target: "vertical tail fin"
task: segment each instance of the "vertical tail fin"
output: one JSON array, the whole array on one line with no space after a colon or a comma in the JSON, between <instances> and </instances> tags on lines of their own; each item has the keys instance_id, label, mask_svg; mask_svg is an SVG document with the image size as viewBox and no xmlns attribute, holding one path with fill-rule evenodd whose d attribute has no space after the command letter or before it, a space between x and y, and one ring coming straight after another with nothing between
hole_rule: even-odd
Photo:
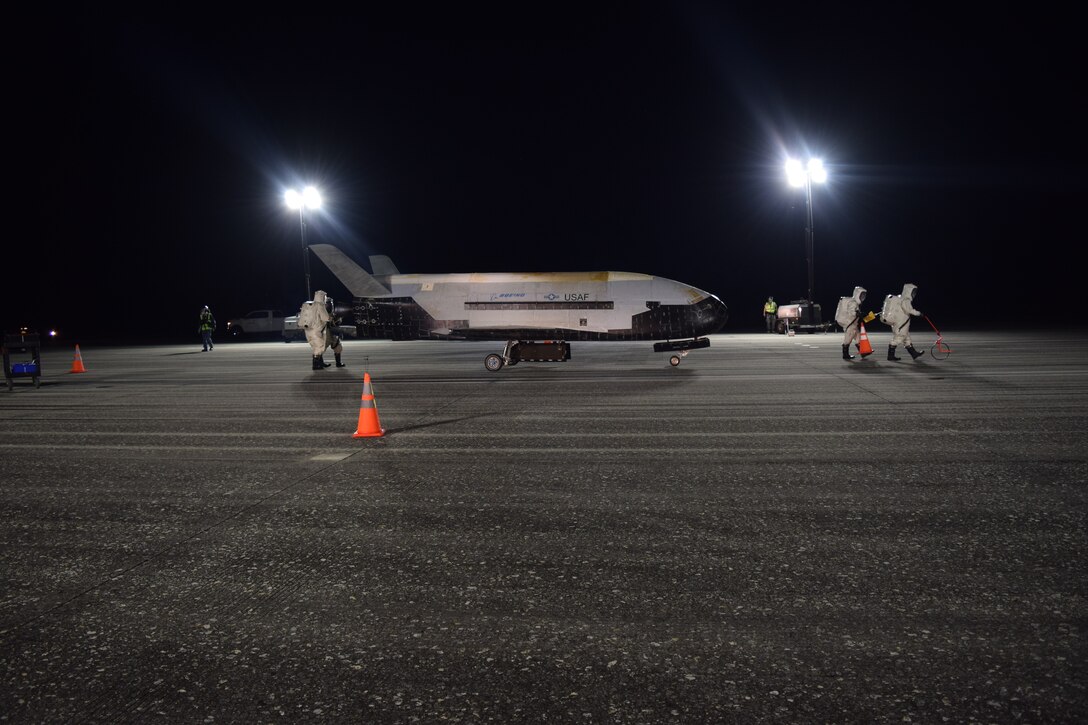
<instances>
[{"instance_id":1,"label":"vertical tail fin","mask_svg":"<svg viewBox=\"0 0 1088 725\"><path fill-rule=\"evenodd\" d=\"M398 275L400 272L388 256L384 255L369 255L373 276L381 276Z\"/></svg>"},{"instance_id":2,"label":"vertical tail fin","mask_svg":"<svg viewBox=\"0 0 1088 725\"><path fill-rule=\"evenodd\" d=\"M344 285L354 297L381 297L390 295L391 291L376 280L360 266L337 248L327 244L316 244L309 247Z\"/></svg>"}]
</instances>

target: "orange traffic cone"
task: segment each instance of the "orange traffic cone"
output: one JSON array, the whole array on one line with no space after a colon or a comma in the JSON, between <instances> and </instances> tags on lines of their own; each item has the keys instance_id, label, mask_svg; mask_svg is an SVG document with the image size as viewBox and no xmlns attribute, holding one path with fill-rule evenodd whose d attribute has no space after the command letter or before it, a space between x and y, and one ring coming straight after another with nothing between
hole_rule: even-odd
<instances>
[{"instance_id":1,"label":"orange traffic cone","mask_svg":"<svg viewBox=\"0 0 1088 725\"><path fill-rule=\"evenodd\" d=\"M379 437L384 435L385 431L381 427L369 373L364 373L364 385L361 400L357 430L352 437Z\"/></svg>"},{"instance_id":2,"label":"orange traffic cone","mask_svg":"<svg viewBox=\"0 0 1088 725\"><path fill-rule=\"evenodd\" d=\"M868 339L864 324L860 323L860 338L858 346L859 352L863 358L873 353L873 349Z\"/></svg>"},{"instance_id":3,"label":"orange traffic cone","mask_svg":"<svg viewBox=\"0 0 1088 725\"><path fill-rule=\"evenodd\" d=\"M75 345L75 355L70 373L82 373L87 372L82 361L79 345Z\"/></svg>"}]
</instances>

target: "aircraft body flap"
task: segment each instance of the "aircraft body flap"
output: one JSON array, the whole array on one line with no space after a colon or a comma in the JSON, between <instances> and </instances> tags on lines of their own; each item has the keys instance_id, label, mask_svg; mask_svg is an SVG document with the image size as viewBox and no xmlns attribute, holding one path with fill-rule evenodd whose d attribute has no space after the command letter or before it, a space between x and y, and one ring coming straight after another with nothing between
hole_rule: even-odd
<instances>
[{"instance_id":1,"label":"aircraft body flap","mask_svg":"<svg viewBox=\"0 0 1088 725\"><path fill-rule=\"evenodd\" d=\"M336 247L326 244L316 244L309 247L344 285L354 297L384 297L390 295L390 291L375 279L360 266Z\"/></svg>"}]
</instances>

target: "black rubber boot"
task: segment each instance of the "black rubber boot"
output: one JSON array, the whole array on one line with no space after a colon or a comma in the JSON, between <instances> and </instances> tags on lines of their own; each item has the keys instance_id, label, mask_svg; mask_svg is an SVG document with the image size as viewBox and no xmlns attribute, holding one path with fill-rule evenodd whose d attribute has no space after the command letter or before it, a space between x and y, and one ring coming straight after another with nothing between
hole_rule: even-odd
<instances>
[{"instance_id":1,"label":"black rubber boot","mask_svg":"<svg viewBox=\"0 0 1088 725\"><path fill-rule=\"evenodd\" d=\"M917 351L912 345L905 346L913 359L916 359L924 355L924 351Z\"/></svg>"},{"instance_id":2,"label":"black rubber boot","mask_svg":"<svg viewBox=\"0 0 1088 725\"><path fill-rule=\"evenodd\" d=\"M888 349L888 355L887 359L890 361L898 361L902 359L895 355L896 346L890 345Z\"/></svg>"},{"instance_id":3,"label":"black rubber boot","mask_svg":"<svg viewBox=\"0 0 1088 725\"><path fill-rule=\"evenodd\" d=\"M844 360L849 360L856 359L854 355L850 354L849 349L849 344L842 344L842 355Z\"/></svg>"},{"instance_id":4,"label":"black rubber boot","mask_svg":"<svg viewBox=\"0 0 1088 725\"><path fill-rule=\"evenodd\" d=\"M325 362L323 359L323 355L319 355L317 359L319 364L321 368L326 368L331 366L330 364Z\"/></svg>"},{"instance_id":5,"label":"black rubber boot","mask_svg":"<svg viewBox=\"0 0 1088 725\"><path fill-rule=\"evenodd\" d=\"M335 363L336 367L340 368L346 366L346 364L342 362L340 353L335 353Z\"/></svg>"},{"instance_id":6,"label":"black rubber boot","mask_svg":"<svg viewBox=\"0 0 1088 725\"><path fill-rule=\"evenodd\" d=\"M316 356L312 357L312 370L319 370L323 369L320 363L320 358Z\"/></svg>"}]
</instances>

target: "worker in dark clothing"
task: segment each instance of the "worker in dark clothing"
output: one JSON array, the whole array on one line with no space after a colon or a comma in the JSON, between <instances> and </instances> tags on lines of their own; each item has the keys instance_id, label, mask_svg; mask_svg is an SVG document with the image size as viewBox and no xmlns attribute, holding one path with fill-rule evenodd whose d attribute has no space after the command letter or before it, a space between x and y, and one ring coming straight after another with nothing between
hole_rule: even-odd
<instances>
[{"instance_id":1,"label":"worker in dark clothing","mask_svg":"<svg viewBox=\"0 0 1088 725\"><path fill-rule=\"evenodd\" d=\"M763 313L766 324L766 331L770 333L774 332L774 328L778 307L772 296L768 298L763 309Z\"/></svg>"},{"instance_id":2,"label":"worker in dark clothing","mask_svg":"<svg viewBox=\"0 0 1088 725\"><path fill-rule=\"evenodd\" d=\"M325 306L330 319L325 328L326 349L332 349L334 354L336 368L345 367L346 365L342 360L342 344L341 337L335 333L341 323L341 319L336 313L334 307L334 300L326 295Z\"/></svg>"},{"instance_id":3,"label":"worker in dark clothing","mask_svg":"<svg viewBox=\"0 0 1088 725\"><path fill-rule=\"evenodd\" d=\"M202 352L211 351L214 347L212 340L212 334L216 325L215 320L208 306L206 304L200 312L198 330L201 334L203 346Z\"/></svg>"}]
</instances>

